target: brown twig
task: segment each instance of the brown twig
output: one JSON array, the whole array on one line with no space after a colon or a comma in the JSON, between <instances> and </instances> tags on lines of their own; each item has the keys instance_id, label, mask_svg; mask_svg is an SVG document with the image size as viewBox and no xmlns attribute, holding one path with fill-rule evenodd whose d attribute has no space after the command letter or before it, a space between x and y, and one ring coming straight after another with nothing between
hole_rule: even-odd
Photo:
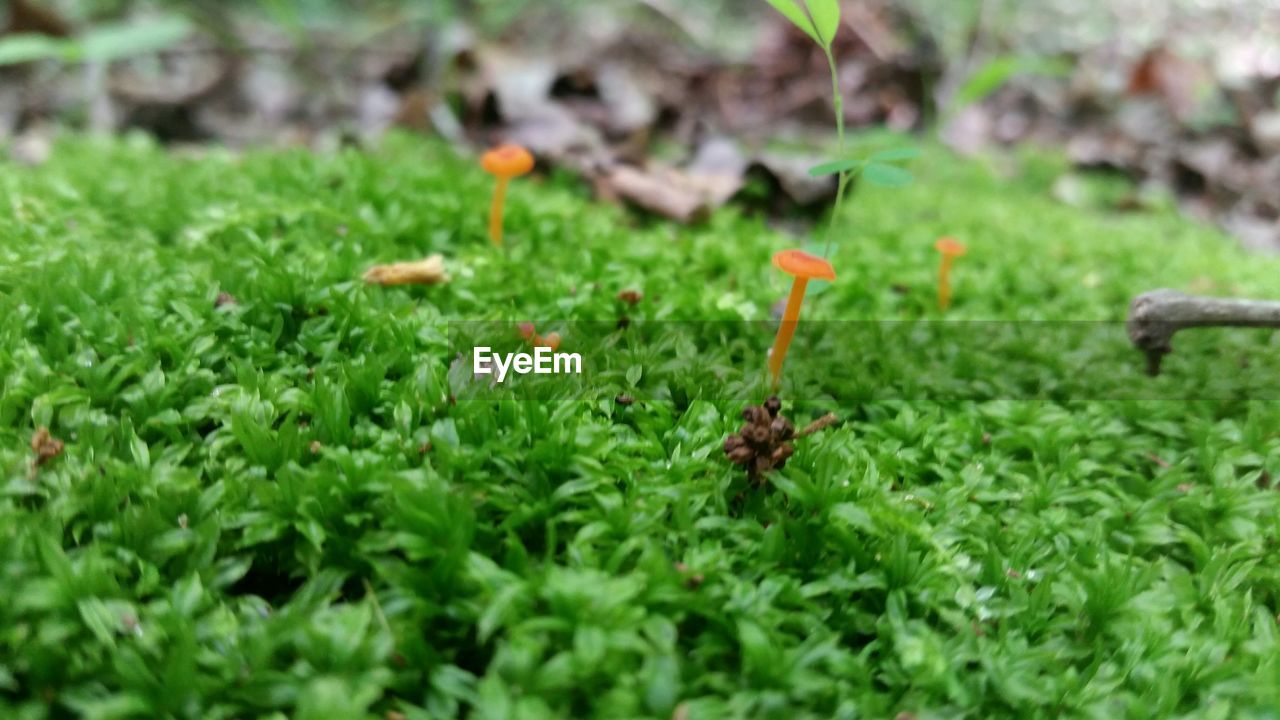
<instances>
[{"instance_id":1,"label":"brown twig","mask_svg":"<svg viewBox=\"0 0 1280 720\"><path fill-rule=\"evenodd\" d=\"M1159 375L1162 359L1172 351L1171 338L1179 330L1198 327L1243 327L1280 328L1280 302L1230 298L1216 298L1191 295L1168 289L1158 289L1136 296L1131 303L1126 325L1129 336L1134 345L1146 354L1148 375Z\"/></svg>"},{"instance_id":2,"label":"brown twig","mask_svg":"<svg viewBox=\"0 0 1280 720\"><path fill-rule=\"evenodd\" d=\"M833 413L829 413L813 421L795 434L797 438L804 437L821 431L838 423L840 419Z\"/></svg>"}]
</instances>

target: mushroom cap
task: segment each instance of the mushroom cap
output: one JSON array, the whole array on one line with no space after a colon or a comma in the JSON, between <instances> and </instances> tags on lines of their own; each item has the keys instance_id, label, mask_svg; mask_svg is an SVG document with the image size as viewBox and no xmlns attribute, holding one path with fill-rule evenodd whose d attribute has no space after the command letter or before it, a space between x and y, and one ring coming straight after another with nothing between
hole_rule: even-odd
<instances>
[{"instance_id":1,"label":"mushroom cap","mask_svg":"<svg viewBox=\"0 0 1280 720\"><path fill-rule=\"evenodd\" d=\"M786 273L798 278L808 279L835 280L835 274L832 265L824 259L797 249L788 249L776 253L772 259L773 265Z\"/></svg>"},{"instance_id":2,"label":"mushroom cap","mask_svg":"<svg viewBox=\"0 0 1280 720\"><path fill-rule=\"evenodd\" d=\"M936 250L947 256L956 257L964 255L967 249L964 244L952 237L941 237L935 243Z\"/></svg>"},{"instance_id":3,"label":"mushroom cap","mask_svg":"<svg viewBox=\"0 0 1280 720\"><path fill-rule=\"evenodd\" d=\"M535 325L531 322L525 321L517 323L517 328L521 336L525 340L529 340L535 336Z\"/></svg>"},{"instance_id":4,"label":"mushroom cap","mask_svg":"<svg viewBox=\"0 0 1280 720\"><path fill-rule=\"evenodd\" d=\"M485 171L498 177L513 178L529 173L534 168L534 158L525 148L514 144L503 144L489 150L482 156L481 163L482 167Z\"/></svg>"}]
</instances>

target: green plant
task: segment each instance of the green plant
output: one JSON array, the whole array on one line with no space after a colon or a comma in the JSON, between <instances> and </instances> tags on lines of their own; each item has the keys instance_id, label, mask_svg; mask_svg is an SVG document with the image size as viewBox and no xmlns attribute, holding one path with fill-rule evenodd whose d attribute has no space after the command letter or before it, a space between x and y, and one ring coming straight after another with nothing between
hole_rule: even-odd
<instances>
[{"instance_id":1,"label":"green plant","mask_svg":"<svg viewBox=\"0 0 1280 720\"><path fill-rule=\"evenodd\" d=\"M836 123L839 155L844 156L846 147L843 99L840 87L838 68L833 51L833 43L839 28L841 15L839 0L767 0L767 2L814 41L824 53L831 77L833 106ZM849 176L847 172L838 171L837 194L832 216L832 230L842 205ZM828 257L831 247L831 231L829 230L823 257Z\"/></svg>"},{"instance_id":2,"label":"green plant","mask_svg":"<svg viewBox=\"0 0 1280 720\"><path fill-rule=\"evenodd\" d=\"M0 176L0 566L0 717L29 719L478 717L832 718L853 717L1262 717L1278 704L1275 545L1280 535L1280 404L1266 401L941 400L875 394L990 356L922 345L841 343L837 331L797 337L788 377L815 379L782 413L798 423L835 408L846 422L798 444L769 491L738 499L750 480L720 454L757 384L741 362L764 338L773 293L764 270L780 239L764 220L726 209L699 227L625 223L621 210L585 200L580 185L555 175L512 196L507 211L524 235L501 263L487 245L483 213L493 179L441 141L394 135L369 152L216 152L180 157L146 142L61 138L46 165ZM932 315L934 237L961 231L1000 252L973 255L961 320L1083 319L1116 342L1095 359L1120 384L1147 381L1119 323L1134 287L1212 287L1250 296L1273 292L1278 261L1242 252L1216 231L1168 212L1111 213L1066 207L1047 196L1052 176L1016 178L928 145L912 186L855 193L837 227L865 238L824 297L834 317L907 321ZM643 288L626 340L651 320L688 329L671 348L625 347L628 367L541 402L453 401L451 320L613 321L621 288ZM1276 357L1268 332L1247 344L1181 346L1168 372L1229 376ZM369 264L430 252L447 255L455 281L436 287L370 288L358 279ZM989 366L988 381L1036 386L1065 381L1055 364ZM32 472L31 437L44 425L66 448ZM1014 355L1038 349L1009 337Z\"/></svg>"},{"instance_id":3,"label":"green plant","mask_svg":"<svg viewBox=\"0 0 1280 720\"><path fill-rule=\"evenodd\" d=\"M183 40L192 30L191 23L181 16L172 15L139 22L102 25L89 30L81 36L63 39L43 35L21 34L0 38L0 66L37 61L52 60L68 63L117 60L144 55L163 50Z\"/></svg>"},{"instance_id":4,"label":"green plant","mask_svg":"<svg viewBox=\"0 0 1280 720\"><path fill-rule=\"evenodd\" d=\"M865 158L847 158L845 121L838 69L833 50L833 43L840 25L841 14L839 0L765 0L789 21L812 39L824 53L831 77L833 104L837 132L838 158L814 167L810 172L814 177L837 174L837 193L822 257L830 256L835 227L843 205L849 182L854 174L860 173L865 180L873 184L886 187L901 187L911 182L911 174L895 164L916 158L919 152L911 148L901 148L882 151Z\"/></svg>"},{"instance_id":5,"label":"green plant","mask_svg":"<svg viewBox=\"0 0 1280 720\"><path fill-rule=\"evenodd\" d=\"M913 176L909 171L897 165L919 157L920 152L917 148L902 147L873 152L865 157L840 159L820 164L810 169L810 175L816 177L833 174L858 175L871 184L882 187L893 188L904 187L912 182Z\"/></svg>"},{"instance_id":6,"label":"green plant","mask_svg":"<svg viewBox=\"0 0 1280 720\"><path fill-rule=\"evenodd\" d=\"M1005 85L1014 77L1024 75L1051 77L1062 77L1068 75L1071 69L1070 65L1064 61L1046 58L1000 55L987 61L977 68L963 83L955 93L949 112L953 114L967 106L985 99Z\"/></svg>"}]
</instances>

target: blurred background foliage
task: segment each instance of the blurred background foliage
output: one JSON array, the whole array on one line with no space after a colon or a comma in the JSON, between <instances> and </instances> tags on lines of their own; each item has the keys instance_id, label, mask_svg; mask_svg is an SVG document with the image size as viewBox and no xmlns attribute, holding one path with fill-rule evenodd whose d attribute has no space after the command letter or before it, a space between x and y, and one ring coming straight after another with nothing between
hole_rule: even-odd
<instances>
[{"instance_id":1,"label":"blurred background foliage","mask_svg":"<svg viewBox=\"0 0 1280 720\"><path fill-rule=\"evenodd\" d=\"M52 126L107 132L142 130L166 142L214 142L234 147L268 144L322 147L374 140L391 127L442 135L462 147L512 139L530 146L545 164L583 175L604 198L620 198L665 217L688 221L740 194L776 199L785 208L825 206L832 189L802 176L806 161L830 158L833 105L825 57L762 0L461 0L341 2L334 0L10 0L0 48L0 134L35 159ZM1073 167L1054 194L1067 203L1082 198L1080 173L1111 175L1103 184L1130 186L1115 207L1134 208L1171 194L1191 215L1219 222L1252 248L1276 249L1280 240L1280 5L1262 0L842 0L844 21L835 43L845 123L852 129L935 134L960 153L976 154L1017 145L1045 146L1063 151Z\"/></svg>"}]
</instances>

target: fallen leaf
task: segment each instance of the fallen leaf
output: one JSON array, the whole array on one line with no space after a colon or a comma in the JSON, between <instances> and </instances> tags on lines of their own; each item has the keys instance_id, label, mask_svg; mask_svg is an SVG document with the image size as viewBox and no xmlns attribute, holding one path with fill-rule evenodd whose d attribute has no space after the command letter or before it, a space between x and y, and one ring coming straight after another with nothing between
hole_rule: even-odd
<instances>
[{"instance_id":1,"label":"fallen leaf","mask_svg":"<svg viewBox=\"0 0 1280 720\"><path fill-rule=\"evenodd\" d=\"M230 78L234 70L233 64L217 52L218 46L211 38L195 37L184 42L181 52L170 52L162 64L140 60L118 62L113 65L108 81L108 89L113 96L132 105L155 107L183 107L190 106L209 97Z\"/></svg>"},{"instance_id":2,"label":"fallen leaf","mask_svg":"<svg viewBox=\"0 0 1280 720\"><path fill-rule=\"evenodd\" d=\"M749 164L747 160L734 142L726 138L716 137L703 142L685 169L692 183L704 191L714 207L720 207L730 200L745 185L745 177Z\"/></svg>"},{"instance_id":3,"label":"fallen leaf","mask_svg":"<svg viewBox=\"0 0 1280 720\"><path fill-rule=\"evenodd\" d=\"M648 211L669 219L688 224L704 220L713 208L706 188L680 171L667 166L658 166L646 169L625 165L616 165L600 178L605 194L618 197Z\"/></svg>"},{"instance_id":4,"label":"fallen leaf","mask_svg":"<svg viewBox=\"0 0 1280 720\"><path fill-rule=\"evenodd\" d=\"M429 285L447 283L449 279L444 267L444 261L442 255L436 254L423 260L374 266L363 274L364 282L388 286L415 284Z\"/></svg>"},{"instance_id":5,"label":"fallen leaf","mask_svg":"<svg viewBox=\"0 0 1280 720\"><path fill-rule=\"evenodd\" d=\"M1267 154L1280 154L1280 111L1270 111L1261 113L1251 119L1249 126L1251 137L1261 150Z\"/></svg>"},{"instance_id":6,"label":"fallen leaf","mask_svg":"<svg viewBox=\"0 0 1280 720\"><path fill-rule=\"evenodd\" d=\"M795 204L803 207L818 204L834 197L837 185L836 178L832 176L813 177L809 171L817 163L815 158L811 157L770 154L766 153L759 156L749 167L747 175L762 176L772 186L774 186Z\"/></svg>"},{"instance_id":7,"label":"fallen leaf","mask_svg":"<svg viewBox=\"0 0 1280 720\"><path fill-rule=\"evenodd\" d=\"M25 34L40 34L55 37L69 37L73 31L70 23L57 13L39 6L29 0L12 0L6 33L14 35Z\"/></svg>"},{"instance_id":8,"label":"fallen leaf","mask_svg":"<svg viewBox=\"0 0 1280 720\"><path fill-rule=\"evenodd\" d=\"M1130 72L1126 90L1132 96L1151 95L1159 97L1181 118L1187 117L1195 107L1207 75L1203 68L1163 47L1157 47L1147 52Z\"/></svg>"},{"instance_id":9,"label":"fallen leaf","mask_svg":"<svg viewBox=\"0 0 1280 720\"><path fill-rule=\"evenodd\" d=\"M626 134L650 127L659 114L653 95L628 68L618 63L608 63L598 68L595 79L600 99L605 109L606 127L610 133Z\"/></svg>"}]
</instances>

